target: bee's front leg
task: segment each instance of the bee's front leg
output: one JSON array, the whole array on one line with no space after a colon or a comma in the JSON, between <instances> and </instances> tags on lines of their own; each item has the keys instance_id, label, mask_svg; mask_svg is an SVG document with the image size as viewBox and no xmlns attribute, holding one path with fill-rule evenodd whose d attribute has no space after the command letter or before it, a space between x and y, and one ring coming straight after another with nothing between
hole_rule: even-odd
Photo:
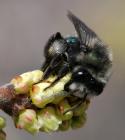
<instances>
[{"instance_id":1,"label":"bee's front leg","mask_svg":"<svg viewBox=\"0 0 125 140\"><path fill-rule=\"evenodd\" d=\"M69 72L69 64L67 62L63 62L65 63L62 63L61 67L57 73L56 75L57 77L51 84L50 86L44 89L44 90L48 89L48 88L53 86L63 77Z\"/></svg>"},{"instance_id":2,"label":"bee's front leg","mask_svg":"<svg viewBox=\"0 0 125 140\"><path fill-rule=\"evenodd\" d=\"M62 62L62 60L61 55L55 55L57 56L52 57L54 58L48 63L46 60L47 64L45 63L43 68L44 72L43 70L44 74L42 78L42 81L47 79L53 72L54 70L55 72L55 70Z\"/></svg>"}]
</instances>

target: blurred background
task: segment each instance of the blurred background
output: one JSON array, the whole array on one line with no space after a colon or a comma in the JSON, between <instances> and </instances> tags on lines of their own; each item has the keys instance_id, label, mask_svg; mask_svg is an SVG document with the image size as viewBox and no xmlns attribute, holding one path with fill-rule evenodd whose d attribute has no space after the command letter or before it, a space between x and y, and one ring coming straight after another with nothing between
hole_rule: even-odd
<instances>
[{"instance_id":1,"label":"blurred background","mask_svg":"<svg viewBox=\"0 0 125 140\"><path fill-rule=\"evenodd\" d=\"M88 119L86 124L84 128L79 129L75 131L71 131L60 133L56 133L50 134L40 133L34 136L31 135L24 131L19 130L15 129L14 125L10 117L1 111L0 114L7 118L7 125L6 129L7 135L7 140L20 140L24 139L31 140L59 140L57 139L64 140L68 139L77 140L75 139L82 140L124 140L125 138L125 89L124 91L125 85L125 0L0 0L0 85L10 81L15 75L28 71L40 68L41 63L44 61L43 52L44 45L48 39L50 35L58 31L62 33L64 36L69 35L73 35L75 31L72 25L66 16L68 10L70 10L79 17L89 26L107 43L111 46L114 56L114 60L113 73L111 78L109 82L102 95L101 95L93 100L87 113L88 115Z\"/></svg>"}]
</instances>

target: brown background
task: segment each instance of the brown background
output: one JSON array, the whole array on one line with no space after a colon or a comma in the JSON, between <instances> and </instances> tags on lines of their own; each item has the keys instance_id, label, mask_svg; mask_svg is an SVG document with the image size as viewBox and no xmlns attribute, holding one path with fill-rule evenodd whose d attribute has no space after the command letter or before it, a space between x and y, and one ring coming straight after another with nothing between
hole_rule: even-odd
<instances>
[{"instance_id":1,"label":"brown background","mask_svg":"<svg viewBox=\"0 0 125 140\"><path fill-rule=\"evenodd\" d=\"M93 100L90 107L88 111L88 120L84 128L80 129L76 131L71 131L63 133L59 133L49 134L39 133L38 135L34 136L22 131L15 129L13 124L11 118L5 114L1 112L1 114L7 118L7 126L6 131L8 135L7 140L21 140L25 139L30 140L45 140L43 139L50 140L65 140L69 139L74 140L78 139L79 140L125 140L125 95L124 91L125 85L125 0L0 0L0 85L10 81L13 76L31 70L38 69L43 61L43 51L44 45L49 36L53 33L60 31L64 35L74 34L75 32L73 27L66 17L66 13L68 9L72 11L82 19L89 26L95 30L97 34L111 46L114 53L114 61L113 74L109 82L102 95L101 95Z\"/></svg>"}]
</instances>

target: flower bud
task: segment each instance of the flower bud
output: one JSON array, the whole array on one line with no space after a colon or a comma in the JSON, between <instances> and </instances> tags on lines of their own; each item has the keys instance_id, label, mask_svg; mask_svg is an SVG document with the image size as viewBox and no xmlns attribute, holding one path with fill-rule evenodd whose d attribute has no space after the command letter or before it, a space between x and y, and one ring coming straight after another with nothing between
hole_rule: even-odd
<instances>
[{"instance_id":1,"label":"flower bud","mask_svg":"<svg viewBox=\"0 0 125 140\"><path fill-rule=\"evenodd\" d=\"M0 132L0 140L6 140L6 136L5 131L4 133L1 129Z\"/></svg>"},{"instance_id":2,"label":"flower bud","mask_svg":"<svg viewBox=\"0 0 125 140\"><path fill-rule=\"evenodd\" d=\"M72 121L71 125L72 129L75 129L83 127L86 121L86 113L81 114L83 115L78 116L74 116L72 117Z\"/></svg>"},{"instance_id":3,"label":"flower bud","mask_svg":"<svg viewBox=\"0 0 125 140\"><path fill-rule=\"evenodd\" d=\"M39 108L43 108L46 104L51 103L54 99L53 93L54 95L53 90L47 89L49 90L44 91L44 90L48 85L49 87L49 83L45 83L43 82L35 85L34 84L30 92L30 96L33 103L33 104Z\"/></svg>"},{"instance_id":4,"label":"flower bud","mask_svg":"<svg viewBox=\"0 0 125 140\"><path fill-rule=\"evenodd\" d=\"M39 83L35 85L34 84L30 92L30 96L32 100L33 104L35 104L37 107L42 108L49 103L53 103L56 104L66 96L66 94L64 94L63 89L64 91L64 86L66 83L67 82L68 82L70 78L70 74L67 74L66 76L59 80L61 81L58 82L53 86L45 90L44 89L51 85L51 84L56 78L56 76L52 76L50 77L45 81L41 83Z\"/></svg>"},{"instance_id":5,"label":"flower bud","mask_svg":"<svg viewBox=\"0 0 125 140\"><path fill-rule=\"evenodd\" d=\"M23 111L19 114L18 120L17 118L16 123L16 127L20 129L24 129L32 134L34 134L38 132L41 126L38 122L37 120L36 113L34 110L30 109L27 109Z\"/></svg>"},{"instance_id":6,"label":"flower bud","mask_svg":"<svg viewBox=\"0 0 125 140\"><path fill-rule=\"evenodd\" d=\"M55 110L54 107L49 106L45 108L38 112L38 117L37 115L38 121L39 122L42 124L41 131L48 132L57 131L59 127L59 126L62 122L62 121L58 115L57 115Z\"/></svg>"},{"instance_id":7,"label":"flower bud","mask_svg":"<svg viewBox=\"0 0 125 140\"><path fill-rule=\"evenodd\" d=\"M17 76L11 80L11 83L15 86L16 94L25 94L29 92L32 85L38 82L42 79L43 73L43 72L39 70L35 70L33 71L24 73L18 76Z\"/></svg>"},{"instance_id":8,"label":"flower bud","mask_svg":"<svg viewBox=\"0 0 125 140\"><path fill-rule=\"evenodd\" d=\"M6 124L5 121L5 119L4 118L0 116L0 130L4 128Z\"/></svg>"},{"instance_id":9,"label":"flower bud","mask_svg":"<svg viewBox=\"0 0 125 140\"><path fill-rule=\"evenodd\" d=\"M69 120L63 121L59 128L60 131L66 131L70 129L71 125L71 119Z\"/></svg>"},{"instance_id":10,"label":"flower bud","mask_svg":"<svg viewBox=\"0 0 125 140\"><path fill-rule=\"evenodd\" d=\"M73 114L75 116L79 116L83 114L83 112L84 114L87 109L90 103L89 101L85 101L85 102L81 104L81 105L74 109Z\"/></svg>"},{"instance_id":11,"label":"flower bud","mask_svg":"<svg viewBox=\"0 0 125 140\"><path fill-rule=\"evenodd\" d=\"M62 100L57 106L57 113L61 118L63 121L66 120L68 120L72 118L73 114L73 112L71 111L69 111L65 113L63 113L71 108L71 107L66 99Z\"/></svg>"}]
</instances>

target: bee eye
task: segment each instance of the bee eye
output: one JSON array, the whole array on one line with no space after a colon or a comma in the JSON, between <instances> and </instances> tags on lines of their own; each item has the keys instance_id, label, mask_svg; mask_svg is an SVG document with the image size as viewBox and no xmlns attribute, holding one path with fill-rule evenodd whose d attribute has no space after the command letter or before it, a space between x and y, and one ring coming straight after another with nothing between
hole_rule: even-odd
<instances>
[{"instance_id":1,"label":"bee eye","mask_svg":"<svg viewBox=\"0 0 125 140\"><path fill-rule=\"evenodd\" d=\"M78 71L75 71L73 74L73 78L79 81L83 81L87 79L88 79L88 74L86 70L82 69Z\"/></svg>"},{"instance_id":2,"label":"bee eye","mask_svg":"<svg viewBox=\"0 0 125 140\"><path fill-rule=\"evenodd\" d=\"M79 41L77 37L74 37L70 36L72 37L68 37L67 36L66 41L69 45L76 45L80 42Z\"/></svg>"}]
</instances>

